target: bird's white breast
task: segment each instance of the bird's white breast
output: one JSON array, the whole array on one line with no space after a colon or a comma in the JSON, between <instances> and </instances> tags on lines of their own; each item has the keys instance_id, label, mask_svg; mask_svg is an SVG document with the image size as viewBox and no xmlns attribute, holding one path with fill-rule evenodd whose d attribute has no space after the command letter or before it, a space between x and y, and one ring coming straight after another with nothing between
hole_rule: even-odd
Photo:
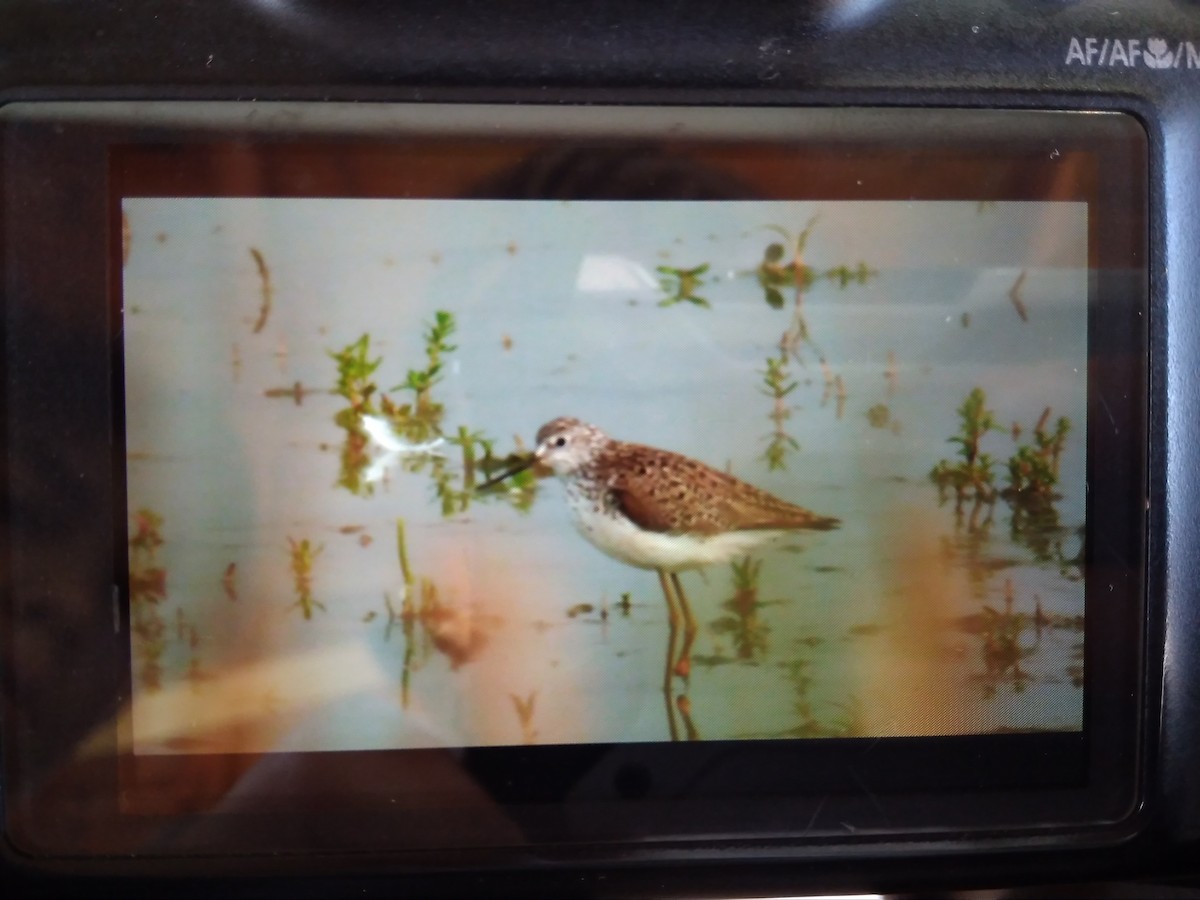
<instances>
[{"instance_id":1,"label":"bird's white breast","mask_svg":"<svg viewBox=\"0 0 1200 900\"><path fill-rule=\"evenodd\" d=\"M608 555L635 567L671 571L700 568L737 559L782 536L784 531L736 531L710 535L674 534L642 530L623 515L605 510L599 502L589 498L574 485L567 484L567 498L574 526L591 543Z\"/></svg>"}]
</instances>

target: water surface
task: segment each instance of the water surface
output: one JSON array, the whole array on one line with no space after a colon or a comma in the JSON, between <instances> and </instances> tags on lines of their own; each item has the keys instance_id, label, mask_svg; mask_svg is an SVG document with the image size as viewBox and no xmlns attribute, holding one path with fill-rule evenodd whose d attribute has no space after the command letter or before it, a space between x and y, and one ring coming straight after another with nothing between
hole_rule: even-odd
<instances>
[{"instance_id":1,"label":"water surface","mask_svg":"<svg viewBox=\"0 0 1200 900\"><path fill-rule=\"evenodd\" d=\"M124 279L129 509L162 517L152 564L165 570L156 683L136 683L135 734L138 751L373 748L504 743L924 734L1080 728L1083 586L1077 564L1084 507L1087 324L1086 207L1070 203L646 203L144 198L124 201L132 239ZM464 425L508 454L552 417L573 414L621 438L682 451L843 523L838 531L794 537L759 555L756 590L740 592L729 567L681 576L700 623L689 675L663 688L669 627L657 578L603 556L570 528L559 484L542 482L523 511L500 497L444 516L432 459L393 460L357 493L338 485L344 440L333 353L368 334L378 389L400 402L407 371L426 365L426 331L437 310L452 312L456 327L431 397L444 408L439 426L448 438ZM1014 529L1013 505L942 499L927 474L940 459L955 459L960 404L980 386L999 426L983 438L1002 488L1005 462L1031 435L1045 408L1069 419L1051 525ZM779 287L784 307L773 309L756 274L770 243L785 245L785 264L805 226L811 226L802 261L818 272L865 264L865 278ZM462 489L462 452L443 445L443 488ZM791 350L775 392L763 376L791 328ZM307 540L309 604L301 602L295 547ZM705 265L691 300L677 296L678 272ZM402 520L412 582L406 585L397 554L397 520Z\"/></svg>"}]
</instances>

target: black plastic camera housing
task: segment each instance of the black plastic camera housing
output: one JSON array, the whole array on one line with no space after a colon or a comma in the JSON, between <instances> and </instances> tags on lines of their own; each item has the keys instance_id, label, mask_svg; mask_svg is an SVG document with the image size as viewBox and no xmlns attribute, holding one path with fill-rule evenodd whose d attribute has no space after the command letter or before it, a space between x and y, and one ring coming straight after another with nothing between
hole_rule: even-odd
<instances>
[{"instance_id":1,"label":"black plastic camera housing","mask_svg":"<svg viewBox=\"0 0 1200 900\"><path fill-rule=\"evenodd\" d=\"M671 4L317 3L284 0L12 3L0 12L0 243L3 278L4 581L2 586L4 873L26 892L89 891L110 880L185 893L306 890L334 894L397 885L426 892L739 895L820 890L920 891L1019 884L1193 878L1200 835L1200 595L1196 376L1200 361L1200 6L1186 2L831 0L817 3ZM1077 579L1087 618L1082 638L1080 727L943 734L697 741L601 742L274 753L178 748L171 754L137 754L127 713L136 689L127 458L134 412L125 379L135 367L123 291L124 215L140 200L214 197L492 202L838 202L1086 205L1086 296L1080 300L1086 418L1085 511ZM264 295L280 291L257 254ZM185 782L189 800L157 802ZM1007 295L1024 322L1019 280ZM667 718L684 706L667 689Z\"/></svg>"}]
</instances>

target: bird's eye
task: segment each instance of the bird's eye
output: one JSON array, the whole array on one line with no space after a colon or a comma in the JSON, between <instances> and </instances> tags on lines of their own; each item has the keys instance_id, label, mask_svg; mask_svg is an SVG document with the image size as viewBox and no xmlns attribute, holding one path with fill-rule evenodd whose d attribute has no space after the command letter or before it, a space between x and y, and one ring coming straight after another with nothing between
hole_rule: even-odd
<instances>
[{"instance_id":1,"label":"bird's eye","mask_svg":"<svg viewBox=\"0 0 1200 900\"><path fill-rule=\"evenodd\" d=\"M565 436L558 436L554 442L554 446L559 447L563 447L567 443Z\"/></svg>"}]
</instances>

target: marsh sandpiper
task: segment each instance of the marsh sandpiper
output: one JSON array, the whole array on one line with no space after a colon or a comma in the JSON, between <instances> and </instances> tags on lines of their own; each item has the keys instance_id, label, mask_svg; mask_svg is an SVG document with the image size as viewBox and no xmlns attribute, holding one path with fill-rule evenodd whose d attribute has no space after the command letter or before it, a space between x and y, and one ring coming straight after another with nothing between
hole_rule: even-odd
<instances>
[{"instance_id":1,"label":"marsh sandpiper","mask_svg":"<svg viewBox=\"0 0 1200 900\"><path fill-rule=\"evenodd\" d=\"M671 670L684 677L690 669L690 649L696 633L696 622L679 579L679 573L737 559L791 532L803 530L829 530L839 527L839 519L813 513L683 454L614 439L598 428L571 417L559 417L542 426L536 437L537 447L528 459L489 480L483 487L494 485L521 470L538 464L551 470L563 482L574 526L593 545L616 560L657 573L667 606L673 636L682 615L686 643Z\"/></svg>"}]
</instances>

